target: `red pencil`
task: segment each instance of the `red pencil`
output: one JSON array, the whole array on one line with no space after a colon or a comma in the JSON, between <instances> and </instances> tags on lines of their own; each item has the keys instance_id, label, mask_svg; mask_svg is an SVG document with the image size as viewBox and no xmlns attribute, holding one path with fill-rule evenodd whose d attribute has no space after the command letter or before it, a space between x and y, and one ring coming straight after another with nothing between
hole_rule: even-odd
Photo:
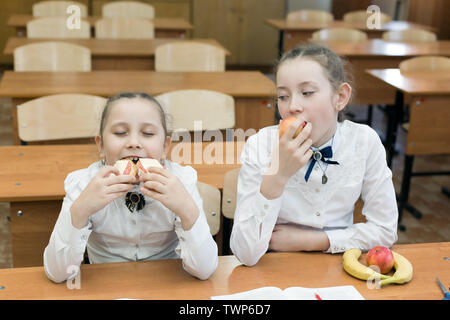
<instances>
[{"instance_id":1,"label":"red pencil","mask_svg":"<svg viewBox=\"0 0 450 320\"><path fill-rule=\"evenodd\" d=\"M315 296L317 300L322 300L320 296L316 293L315 292Z\"/></svg>"}]
</instances>

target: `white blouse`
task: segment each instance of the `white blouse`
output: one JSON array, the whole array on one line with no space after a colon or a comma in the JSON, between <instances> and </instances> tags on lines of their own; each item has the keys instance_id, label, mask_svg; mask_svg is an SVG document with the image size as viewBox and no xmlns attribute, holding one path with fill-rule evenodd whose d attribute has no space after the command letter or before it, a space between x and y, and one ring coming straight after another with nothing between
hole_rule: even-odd
<instances>
[{"instance_id":1,"label":"white blouse","mask_svg":"<svg viewBox=\"0 0 450 320\"><path fill-rule=\"evenodd\" d=\"M274 143L278 139L278 126L265 127L248 139L241 156L242 167L239 174L237 190L237 205L230 242L230 247L237 258L246 265L254 265L267 250L275 224L293 224L305 226L324 231L329 238L330 246L326 252L337 253L352 248L368 250L377 245L389 247L397 240L397 226L398 212L391 170L387 167L385 150L376 132L368 126L354 123L350 121L338 122L335 137L315 150L321 149L332 144L333 156L331 160L338 161L339 165L327 164L321 161L315 164L307 183L304 178L311 160L288 180L282 195L277 199L268 200L260 192L261 182L271 160L271 154ZM354 205L360 196L364 203L362 214L366 217L366 223L353 224L353 215ZM321 183L324 170L328 179L326 184Z\"/></svg>"},{"instance_id":2,"label":"white blouse","mask_svg":"<svg viewBox=\"0 0 450 320\"><path fill-rule=\"evenodd\" d=\"M181 258L185 270L200 279L207 279L217 269L218 257L217 245L212 236L203 210L202 201L197 188L197 173L192 167L179 165L166 160L164 166L180 179L200 210L200 214L192 228L186 231L182 228L180 218L158 201L144 196L146 204L142 210L131 213L125 205L125 197L116 199L99 211L90 217L88 225L80 230L72 226L70 210L72 204L92 179L103 166L100 162L94 163L87 168L71 172L64 181L66 194L63 201L62 208L47 246L44 252L44 268L48 277L55 282L63 282L72 276L73 266L80 266L87 246L90 263L99 263L164 259ZM140 186L135 186L136 192Z\"/></svg>"}]
</instances>

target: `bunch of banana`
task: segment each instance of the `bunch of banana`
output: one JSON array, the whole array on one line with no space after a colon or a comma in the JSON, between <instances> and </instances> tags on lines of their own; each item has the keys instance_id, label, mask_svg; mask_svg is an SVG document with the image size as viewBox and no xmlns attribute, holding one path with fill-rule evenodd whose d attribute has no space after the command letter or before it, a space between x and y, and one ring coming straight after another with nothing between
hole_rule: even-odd
<instances>
[{"instance_id":1,"label":"bunch of banana","mask_svg":"<svg viewBox=\"0 0 450 320\"><path fill-rule=\"evenodd\" d=\"M377 272L359 262L359 258L362 250L354 248L345 252L343 256L343 267L346 272L355 277L362 280L375 279L380 279L380 285L383 286L392 283L399 283L397 284L405 283L411 280L413 275L413 269L411 263L403 256L393 251L395 272L393 276L388 276Z\"/></svg>"}]
</instances>

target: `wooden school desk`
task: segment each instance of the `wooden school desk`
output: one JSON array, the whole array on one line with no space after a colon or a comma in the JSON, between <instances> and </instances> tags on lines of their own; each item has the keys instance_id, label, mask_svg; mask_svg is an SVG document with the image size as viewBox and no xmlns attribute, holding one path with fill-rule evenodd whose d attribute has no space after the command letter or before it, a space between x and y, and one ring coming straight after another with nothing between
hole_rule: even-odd
<instances>
[{"instance_id":1,"label":"wooden school desk","mask_svg":"<svg viewBox=\"0 0 450 320\"><path fill-rule=\"evenodd\" d=\"M319 252L309 253L305 252L291 253L266 253L254 267L245 267L233 256L219 256L219 264L214 274L207 280L201 281L189 275L182 269L181 260L162 260L158 261L81 265L79 289L69 289L66 283L55 284L45 276L43 267L0 269L0 286L5 287L0 292L0 299L117 299L121 298L150 299L192 300L209 299L213 296L231 294L267 286L275 286L283 289L294 286L314 288L349 285L354 286L365 299L404 300L408 299L439 300L444 297L436 281L437 276L447 287L450 276L449 261L443 260L450 254L450 242L403 245L394 245L393 250L403 255L412 263L414 271L413 279L408 283L401 285L389 285L379 289L369 289L366 282L352 277L342 269L342 254L331 255Z\"/></svg>"},{"instance_id":2,"label":"wooden school desk","mask_svg":"<svg viewBox=\"0 0 450 320\"><path fill-rule=\"evenodd\" d=\"M326 28L351 28L360 30L367 33L369 39L378 38L382 38L382 33L388 31L392 31L412 29L422 29L433 32L437 32L435 28L425 25L404 21L391 21L381 25L381 29L369 29L365 23L347 22L340 20L336 20L327 23L319 22L288 21L284 19L265 19L266 24L270 25L279 31L279 54L292 48L301 41L306 41L311 37L313 32Z\"/></svg>"},{"instance_id":3,"label":"wooden school desk","mask_svg":"<svg viewBox=\"0 0 450 320\"><path fill-rule=\"evenodd\" d=\"M3 53L8 56L13 56L15 48L28 44L45 41L60 41L74 43L89 48L91 52L91 60L92 70L154 70L154 58L156 47L163 44L181 40L183 39L166 38L144 39L99 39L95 38L85 39L40 39L20 37L13 37L8 39ZM230 52L214 39L190 39L182 41L190 41L201 42L214 45L224 50L228 56Z\"/></svg>"},{"instance_id":4,"label":"wooden school desk","mask_svg":"<svg viewBox=\"0 0 450 320\"><path fill-rule=\"evenodd\" d=\"M154 24L155 32L155 38L179 38L184 39L187 35L187 31L194 29L192 25L188 22L181 18L156 18L152 19ZM7 26L13 27L16 31L15 34L19 37L26 37L26 23L36 18L31 15L19 14L15 14L10 16L7 22ZM81 18L90 22L91 28L91 36L95 38L95 22L102 17L90 16L92 17Z\"/></svg>"},{"instance_id":5,"label":"wooden school desk","mask_svg":"<svg viewBox=\"0 0 450 320\"><path fill-rule=\"evenodd\" d=\"M42 255L61 208L62 200L65 194L64 181L67 174L75 170L86 168L94 162L99 160L96 145L86 144L80 145L50 145L28 146L0 146L0 202L10 202L10 216L12 240L13 262L14 267L42 265ZM223 189L223 177L226 172L240 167L239 159L244 143L237 143L227 142L223 144L206 142L197 144L186 144L180 143L174 143L169 154L173 161L192 166L197 172L199 181L212 185L220 189ZM228 156L228 162L225 157L223 163L214 163L205 156L212 154L212 148L222 149L222 153L224 157ZM191 150L191 157L179 158L180 150ZM202 163L192 163L196 159L200 159ZM202 154L206 157L202 161Z\"/></svg>"},{"instance_id":6,"label":"wooden school desk","mask_svg":"<svg viewBox=\"0 0 450 320\"><path fill-rule=\"evenodd\" d=\"M17 72L5 71L0 83L0 97L12 97L12 120L15 144L20 144L17 132L17 111L16 106L29 100L47 95L66 93L82 93L108 97L121 92L145 92L153 96L175 90L200 89L218 91L233 96L235 100L235 109L236 121L235 128L250 129L257 129L274 124L275 109L273 99L276 94L274 82L259 72L243 71L209 72L165 72L143 71L103 71L81 72Z\"/></svg>"},{"instance_id":7,"label":"wooden school desk","mask_svg":"<svg viewBox=\"0 0 450 320\"><path fill-rule=\"evenodd\" d=\"M414 112L417 117L414 122L414 126L420 127L420 134L411 136L409 133L405 153L407 160L404 165L412 170L412 159L408 156L419 155L449 154L450 150L450 127L448 127L450 99L450 71L412 71L402 72L398 69L374 69L372 70L366 70L368 74L378 81L383 82L391 86L397 90L393 126L396 130L404 105L409 104L411 109L415 108ZM419 219L421 215L416 210L406 207L408 188L405 184L407 177L404 176L399 201L399 220L401 220L403 208L408 208L411 213ZM393 151L393 147L395 144L395 134L394 139L390 144L390 149L388 153L388 161L392 161ZM420 126L420 119L426 119L426 124ZM437 173L429 171L428 175ZM427 175L415 173L414 175ZM403 170L406 173L410 170ZM443 172L439 174L449 174Z\"/></svg>"}]
</instances>

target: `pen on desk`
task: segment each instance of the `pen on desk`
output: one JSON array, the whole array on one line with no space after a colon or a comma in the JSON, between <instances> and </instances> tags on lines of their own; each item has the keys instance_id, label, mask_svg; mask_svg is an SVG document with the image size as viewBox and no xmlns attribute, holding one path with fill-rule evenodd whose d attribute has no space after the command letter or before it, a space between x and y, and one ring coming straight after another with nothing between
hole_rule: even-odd
<instances>
[{"instance_id":1,"label":"pen on desk","mask_svg":"<svg viewBox=\"0 0 450 320\"><path fill-rule=\"evenodd\" d=\"M322 298L316 293L315 292L315 296L317 300L322 300Z\"/></svg>"}]
</instances>

